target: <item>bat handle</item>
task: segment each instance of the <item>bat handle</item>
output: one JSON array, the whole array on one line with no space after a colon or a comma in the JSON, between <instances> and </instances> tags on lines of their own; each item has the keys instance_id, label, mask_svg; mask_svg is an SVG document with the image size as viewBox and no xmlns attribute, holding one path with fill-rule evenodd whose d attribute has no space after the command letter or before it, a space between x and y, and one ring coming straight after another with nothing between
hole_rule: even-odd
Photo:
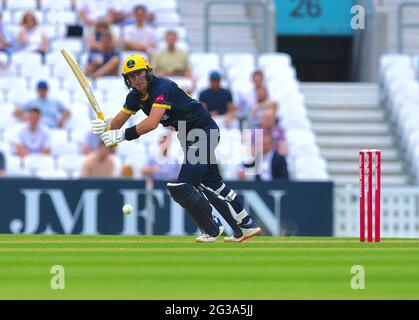
<instances>
[{"instance_id":1,"label":"bat handle","mask_svg":"<svg viewBox=\"0 0 419 320\"><path fill-rule=\"evenodd\" d=\"M98 118L102 120L105 120L104 114L102 112L98 112L97 115Z\"/></svg>"}]
</instances>

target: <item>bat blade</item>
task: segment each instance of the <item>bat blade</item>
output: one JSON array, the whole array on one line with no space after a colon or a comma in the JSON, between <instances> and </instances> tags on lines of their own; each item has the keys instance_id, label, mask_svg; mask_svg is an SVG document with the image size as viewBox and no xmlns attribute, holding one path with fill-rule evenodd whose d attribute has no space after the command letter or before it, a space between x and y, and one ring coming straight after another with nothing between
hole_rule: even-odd
<instances>
[{"instance_id":1,"label":"bat blade","mask_svg":"<svg viewBox=\"0 0 419 320\"><path fill-rule=\"evenodd\" d=\"M87 79L81 70L81 69L77 63L68 52L64 48L60 51L77 79L79 83L89 102L92 107L98 118L104 120L105 118L99 106L91 88Z\"/></svg>"}]
</instances>

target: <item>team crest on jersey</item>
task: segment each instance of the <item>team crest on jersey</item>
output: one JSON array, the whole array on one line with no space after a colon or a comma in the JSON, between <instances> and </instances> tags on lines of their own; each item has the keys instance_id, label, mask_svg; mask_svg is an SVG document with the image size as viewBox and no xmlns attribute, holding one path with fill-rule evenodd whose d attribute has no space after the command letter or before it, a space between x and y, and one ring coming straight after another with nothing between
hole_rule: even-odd
<instances>
[{"instance_id":1,"label":"team crest on jersey","mask_svg":"<svg viewBox=\"0 0 419 320\"><path fill-rule=\"evenodd\" d=\"M160 103L164 102L165 98L166 97L162 94L163 95L158 95L160 96L156 97L155 101L156 103Z\"/></svg>"},{"instance_id":2,"label":"team crest on jersey","mask_svg":"<svg viewBox=\"0 0 419 320\"><path fill-rule=\"evenodd\" d=\"M164 121L170 118L169 117L169 116L165 114L164 116L163 114L162 120Z\"/></svg>"}]
</instances>

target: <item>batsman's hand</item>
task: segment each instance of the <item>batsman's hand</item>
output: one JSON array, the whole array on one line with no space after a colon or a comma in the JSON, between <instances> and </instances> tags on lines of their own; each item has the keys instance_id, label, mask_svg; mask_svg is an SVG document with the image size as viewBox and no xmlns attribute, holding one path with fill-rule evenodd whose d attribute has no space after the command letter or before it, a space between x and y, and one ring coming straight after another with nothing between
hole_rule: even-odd
<instances>
[{"instance_id":1,"label":"batsman's hand","mask_svg":"<svg viewBox=\"0 0 419 320\"><path fill-rule=\"evenodd\" d=\"M111 130L104 132L100 135L100 137L105 145L108 147L115 145L125 140L125 130L123 129L118 129L116 130Z\"/></svg>"},{"instance_id":2,"label":"batsman's hand","mask_svg":"<svg viewBox=\"0 0 419 320\"><path fill-rule=\"evenodd\" d=\"M95 119L91 121L92 128L92 132L95 134L100 135L105 132L105 131L110 129L111 124L109 123L111 122L110 119L100 120L102 119Z\"/></svg>"}]
</instances>

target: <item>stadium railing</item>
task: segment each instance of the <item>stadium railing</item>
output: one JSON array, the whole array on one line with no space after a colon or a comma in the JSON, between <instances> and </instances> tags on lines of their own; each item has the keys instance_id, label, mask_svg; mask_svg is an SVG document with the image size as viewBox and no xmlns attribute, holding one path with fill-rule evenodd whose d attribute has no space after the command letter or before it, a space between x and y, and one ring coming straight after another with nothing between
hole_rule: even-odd
<instances>
[{"instance_id":1,"label":"stadium railing","mask_svg":"<svg viewBox=\"0 0 419 320\"><path fill-rule=\"evenodd\" d=\"M260 31L260 36L262 40L262 44L260 48L260 52L267 52L269 46L268 42L269 36L269 22L270 20L269 9L265 2L261 0L208 0L205 2L204 17L204 33L205 37L204 42L204 46L206 53L211 51L210 45L211 33L211 28L215 26L220 26L249 27L258 28ZM212 7L223 5L243 5L243 4L260 8L261 12L261 16L258 18L253 18L246 21L224 21L219 19L213 20L210 13Z\"/></svg>"}]
</instances>

